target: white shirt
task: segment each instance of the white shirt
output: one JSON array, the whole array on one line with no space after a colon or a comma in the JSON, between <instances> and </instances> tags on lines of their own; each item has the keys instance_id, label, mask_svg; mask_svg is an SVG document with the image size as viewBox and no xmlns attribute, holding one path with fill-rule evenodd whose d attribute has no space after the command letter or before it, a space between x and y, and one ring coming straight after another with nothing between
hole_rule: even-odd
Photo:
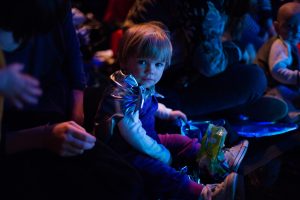
<instances>
[{"instance_id":1,"label":"white shirt","mask_svg":"<svg viewBox=\"0 0 300 200\"><path fill-rule=\"evenodd\" d=\"M268 63L269 63L269 69L273 78L281 83L291 85L296 85L299 74L299 70L294 70L288 69L288 65L289 67L291 65L293 60L292 61L291 47L289 43L281 39L276 39L278 40L275 40L271 47Z\"/></svg>"}]
</instances>

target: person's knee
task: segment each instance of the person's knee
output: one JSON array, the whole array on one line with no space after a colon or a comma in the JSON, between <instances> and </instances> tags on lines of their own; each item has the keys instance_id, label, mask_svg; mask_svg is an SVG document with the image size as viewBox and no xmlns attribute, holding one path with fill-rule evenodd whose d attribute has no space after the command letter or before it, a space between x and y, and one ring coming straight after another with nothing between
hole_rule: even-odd
<instances>
[{"instance_id":1,"label":"person's knee","mask_svg":"<svg viewBox=\"0 0 300 200\"><path fill-rule=\"evenodd\" d=\"M241 66L240 65L239 76L240 83L238 84L243 92L248 93L249 98L257 98L261 96L265 93L267 86L267 80L264 72L261 68L256 65L252 64L254 65L247 65Z\"/></svg>"}]
</instances>

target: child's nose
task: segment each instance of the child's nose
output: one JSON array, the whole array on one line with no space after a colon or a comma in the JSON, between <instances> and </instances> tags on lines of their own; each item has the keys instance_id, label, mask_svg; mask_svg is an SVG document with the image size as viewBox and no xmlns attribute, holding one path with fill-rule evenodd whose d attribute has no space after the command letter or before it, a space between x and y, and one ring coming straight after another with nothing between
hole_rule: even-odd
<instances>
[{"instance_id":1,"label":"child's nose","mask_svg":"<svg viewBox=\"0 0 300 200\"><path fill-rule=\"evenodd\" d=\"M153 73L155 70L155 64L148 64L147 67L147 73Z\"/></svg>"}]
</instances>

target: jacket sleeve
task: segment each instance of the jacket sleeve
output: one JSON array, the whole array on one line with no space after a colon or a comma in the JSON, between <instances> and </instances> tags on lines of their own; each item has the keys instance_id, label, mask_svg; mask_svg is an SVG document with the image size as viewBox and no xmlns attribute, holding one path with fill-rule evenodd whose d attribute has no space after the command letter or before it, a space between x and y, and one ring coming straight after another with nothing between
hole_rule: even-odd
<instances>
[{"instance_id":1,"label":"jacket sleeve","mask_svg":"<svg viewBox=\"0 0 300 200\"><path fill-rule=\"evenodd\" d=\"M28 129L23 129L18 131L10 132L6 132L5 149L5 153L10 154L16 153L28 150L39 149L43 149L45 148L44 144L45 140L45 135L47 135L51 133L55 125L42 125L44 126L40 126Z\"/></svg>"},{"instance_id":2,"label":"jacket sleeve","mask_svg":"<svg viewBox=\"0 0 300 200\"><path fill-rule=\"evenodd\" d=\"M140 120L139 119L139 114L140 113L136 112L131 115L127 115L122 118L119 122L118 125L120 132L120 133L125 140L132 146L137 150L148 155L153 158L157 159L163 162L164 163L169 164L171 160L171 155L168 149L165 148L162 144L158 144L155 140L148 136L143 128Z\"/></svg>"}]
</instances>

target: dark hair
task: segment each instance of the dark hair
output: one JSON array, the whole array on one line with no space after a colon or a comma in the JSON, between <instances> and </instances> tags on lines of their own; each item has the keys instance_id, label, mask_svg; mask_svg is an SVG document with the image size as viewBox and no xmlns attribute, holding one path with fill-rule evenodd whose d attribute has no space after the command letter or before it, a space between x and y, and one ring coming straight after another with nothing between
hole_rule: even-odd
<instances>
[{"instance_id":1,"label":"dark hair","mask_svg":"<svg viewBox=\"0 0 300 200\"><path fill-rule=\"evenodd\" d=\"M246 13L250 11L251 5L251 0L224 0L224 3L223 8L227 15L232 18L239 18L243 17Z\"/></svg>"},{"instance_id":2,"label":"dark hair","mask_svg":"<svg viewBox=\"0 0 300 200\"><path fill-rule=\"evenodd\" d=\"M16 40L25 39L23 38L29 37L36 33L41 33L46 32L52 29L52 28L63 20L66 14L68 0L3 0L0 4L0 28L7 31L12 31Z\"/></svg>"},{"instance_id":3,"label":"dark hair","mask_svg":"<svg viewBox=\"0 0 300 200\"><path fill-rule=\"evenodd\" d=\"M232 38L236 38L236 39L240 37L241 32L243 28L243 23L242 25L243 19L243 18L247 12L248 13L251 9L251 0L224 0L224 2L223 9L226 14L228 17L228 21L226 25L226 30L231 34Z\"/></svg>"},{"instance_id":4,"label":"dark hair","mask_svg":"<svg viewBox=\"0 0 300 200\"><path fill-rule=\"evenodd\" d=\"M225 29L230 33L233 38L237 38L243 27L242 26L243 19L244 15L250 11L253 3L252 0L209 0L213 3L217 10L224 14L228 17ZM209 9L209 7L207 1L193 0L189 0L190 3L192 7L198 7L203 8L206 13Z\"/></svg>"}]
</instances>

